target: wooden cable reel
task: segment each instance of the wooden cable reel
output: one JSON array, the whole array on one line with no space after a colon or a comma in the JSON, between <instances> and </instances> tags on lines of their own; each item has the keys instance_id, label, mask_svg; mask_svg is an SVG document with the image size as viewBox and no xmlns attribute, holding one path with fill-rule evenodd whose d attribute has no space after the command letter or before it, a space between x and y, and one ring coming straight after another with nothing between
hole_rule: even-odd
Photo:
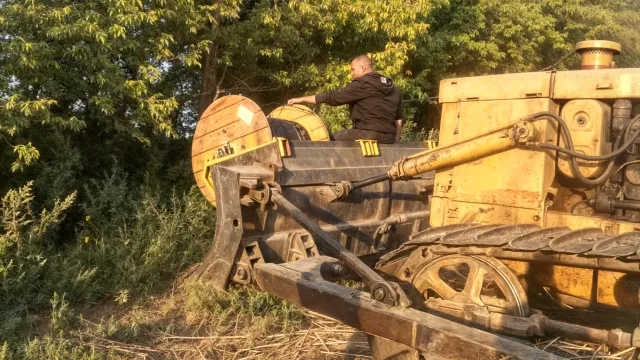
<instances>
[{"instance_id":1,"label":"wooden cable reel","mask_svg":"<svg viewBox=\"0 0 640 360\"><path fill-rule=\"evenodd\" d=\"M329 141L329 134L322 120L310 109L304 105L283 106L279 107L266 116L258 105L247 97L236 95L231 95L217 99L205 110L197 124L193 137L192 146L192 170L199 188L206 198L215 206L215 196L210 177L206 177L205 164L233 157L261 146L273 142L276 137L283 137L289 140Z\"/></svg>"}]
</instances>

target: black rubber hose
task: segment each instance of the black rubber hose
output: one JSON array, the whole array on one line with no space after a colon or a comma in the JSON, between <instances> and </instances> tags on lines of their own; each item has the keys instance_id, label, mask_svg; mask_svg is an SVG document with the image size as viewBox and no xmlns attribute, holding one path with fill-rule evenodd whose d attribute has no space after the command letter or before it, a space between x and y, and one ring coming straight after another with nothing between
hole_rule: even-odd
<instances>
[{"instance_id":1,"label":"black rubber hose","mask_svg":"<svg viewBox=\"0 0 640 360\"><path fill-rule=\"evenodd\" d=\"M577 158L589 161L604 161L613 159L624 152L629 147L633 145L635 141L640 135L640 129L634 133L632 137L625 143L618 150L606 155L592 156L578 153L573 150L572 141L568 128L564 120L557 115L550 112L544 112L542 113L537 113L532 116L536 119L543 116L549 116L554 118L559 123L562 128L564 133L566 134L567 144L571 143L569 149L546 143L543 143L539 146L542 148L554 150L568 155ZM632 119L629 125L631 125L640 120L640 114Z\"/></svg>"},{"instance_id":2,"label":"black rubber hose","mask_svg":"<svg viewBox=\"0 0 640 360\"><path fill-rule=\"evenodd\" d=\"M612 159L604 173L599 177L592 180L584 177L577 166L577 162L574 166L575 158L572 158L571 166L572 172L580 181L588 185L599 185L605 182L610 177L613 172L615 163L615 159ZM623 135L629 127L630 122L618 136L614 144L614 151L617 149L621 140Z\"/></svg>"},{"instance_id":3,"label":"black rubber hose","mask_svg":"<svg viewBox=\"0 0 640 360\"><path fill-rule=\"evenodd\" d=\"M640 134L640 130L636 132L629 141L619 148L618 147L624 135L631 126L640 119L640 115L635 117L621 132L616 139L614 146L614 151L610 154L599 156L589 156L577 153L574 150L571 134L565 121L561 117L554 113L550 112L542 112L531 115L535 120L545 116L548 116L556 120L561 128L567 144L568 149L563 148L553 145L544 143L539 147L558 151L566 154L570 156L570 165L572 173L581 183L588 185L598 185L604 183L611 175L615 162L615 157L623 153L627 147L631 146ZM580 171L576 159L577 158L594 161L598 161L611 160L604 174L597 178L592 180L585 177Z\"/></svg>"}]
</instances>

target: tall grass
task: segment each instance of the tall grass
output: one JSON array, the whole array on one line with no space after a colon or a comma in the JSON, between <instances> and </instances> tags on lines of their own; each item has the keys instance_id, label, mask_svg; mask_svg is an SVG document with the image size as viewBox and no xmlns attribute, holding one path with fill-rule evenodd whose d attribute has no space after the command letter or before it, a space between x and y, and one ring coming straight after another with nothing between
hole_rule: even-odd
<instances>
[{"instance_id":1,"label":"tall grass","mask_svg":"<svg viewBox=\"0 0 640 360\"><path fill-rule=\"evenodd\" d=\"M56 203L52 208L36 212L31 182L20 189L11 190L2 198L0 240L0 359L6 358L11 353L31 358L45 358L44 350L54 353L66 348L63 343L38 339L47 343L46 347L26 340L45 331L50 336L56 336L68 326L69 312L73 306L107 300L120 304L140 300L161 290L180 272L201 259L210 246L213 236L215 213L196 187L185 193L172 192L167 196L149 184L132 189L122 173L114 171L102 180L90 181L81 192L83 201L79 202L75 193ZM74 213L76 219L68 238L59 239L58 227L68 213ZM92 358L95 354L83 354L80 358ZM62 348L45 350L49 346ZM44 330L42 324L49 324Z\"/></svg>"}]
</instances>

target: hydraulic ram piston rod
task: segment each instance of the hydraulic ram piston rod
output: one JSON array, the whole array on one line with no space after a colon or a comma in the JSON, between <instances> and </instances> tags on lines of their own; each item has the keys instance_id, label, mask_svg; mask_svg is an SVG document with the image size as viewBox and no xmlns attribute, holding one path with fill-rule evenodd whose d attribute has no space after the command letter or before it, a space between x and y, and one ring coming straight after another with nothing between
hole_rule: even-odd
<instances>
[{"instance_id":1,"label":"hydraulic ram piston rod","mask_svg":"<svg viewBox=\"0 0 640 360\"><path fill-rule=\"evenodd\" d=\"M358 182L342 182L331 185L336 197L328 199L331 201L344 198L353 190L384 181L406 179L430 171L450 167L469 162L508 150L517 146L526 144L535 141L538 136L536 128L527 120L519 120L499 129L477 137L451 145L422 152L402 159L395 163L387 173L378 175Z\"/></svg>"}]
</instances>

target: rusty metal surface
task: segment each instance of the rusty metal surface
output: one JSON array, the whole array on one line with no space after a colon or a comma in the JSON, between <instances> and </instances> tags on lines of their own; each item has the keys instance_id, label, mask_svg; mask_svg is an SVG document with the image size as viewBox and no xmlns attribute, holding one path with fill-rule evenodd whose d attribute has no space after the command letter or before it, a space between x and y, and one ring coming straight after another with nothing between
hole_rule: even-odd
<instances>
[{"instance_id":1,"label":"rusty metal surface","mask_svg":"<svg viewBox=\"0 0 640 360\"><path fill-rule=\"evenodd\" d=\"M552 228L548 228L520 236L510 240L508 244L505 248L517 250L532 251L538 250L547 247L552 240L571 231L568 227L554 227Z\"/></svg>"},{"instance_id":2,"label":"rusty metal surface","mask_svg":"<svg viewBox=\"0 0 640 360\"><path fill-rule=\"evenodd\" d=\"M474 226L458 229L451 227L449 232L440 231L435 228L427 230L424 234L431 232L432 236L427 236L424 242L417 237L410 241L402 244L400 248L382 257L379 264L382 265L397 258L401 254L421 246L426 246L430 251L440 254L456 254L456 253L491 256L502 259L538 262L597 269L635 273L640 272L640 260L636 255L640 248L640 232L627 233L613 237L604 236L599 229L583 229L574 231L564 227L550 228L531 231L521 235L517 232L503 234L507 238L499 240L497 245L480 244L477 239L485 237L491 232L498 231L505 226L475 224ZM594 249L578 253L574 250L592 248ZM524 227L522 231L531 230L535 227ZM556 250L549 245L554 242ZM509 244L502 245L507 239Z\"/></svg>"},{"instance_id":3,"label":"rusty metal surface","mask_svg":"<svg viewBox=\"0 0 640 360\"><path fill-rule=\"evenodd\" d=\"M412 289L421 301L425 302L428 308L463 318L464 309L456 306L463 303L465 308L474 305L480 307L488 307L490 311L524 317L529 316L529 308L526 293L513 273L503 264L495 258L457 255L447 255L430 261L411 279Z\"/></svg>"},{"instance_id":4,"label":"rusty metal surface","mask_svg":"<svg viewBox=\"0 0 640 360\"><path fill-rule=\"evenodd\" d=\"M322 227L327 226L342 227L346 224L362 222L380 222L392 216L427 211L427 195L431 190L432 174L426 174L421 178L399 183L386 182L366 187L352 193L347 201L332 203L327 203L319 191L323 184L340 179L357 181L379 173L379 169L388 169L397 158L424 149L422 144L406 144L380 145L381 156L364 158L357 143L335 142L306 142L290 141L292 156L281 159L282 164L274 167L274 180L280 187L284 197ZM254 212L254 218L247 224L246 236L268 236L279 233L304 230L293 218L271 210L263 211L248 209L243 212ZM360 226L346 226L346 230L340 234L333 234L341 244L358 256L371 253L371 246L376 228L364 228ZM413 232L412 224L394 226L394 231L388 234L388 246L397 246ZM236 165L245 159L239 158L224 164L226 166ZM426 227L427 217L418 221L422 228ZM263 163L268 162L268 157L262 156L257 160L264 159Z\"/></svg>"},{"instance_id":5,"label":"rusty metal surface","mask_svg":"<svg viewBox=\"0 0 640 360\"><path fill-rule=\"evenodd\" d=\"M227 273L232 270L229 263L240 262L244 252L235 253L242 246L234 234L239 231L242 239L255 241L259 246L262 261L279 263L316 254L296 239L310 234L288 214L278 212L256 198L262 183L280 187L284 198L337 240L340 244L357 257L395 248L413 232L425 228L428 223L427 193L431 190L432 178L431 173L413 180L395 184L388 182L368 186L352 193L348 201L327 204L317 190L324 184L338 177L357 181L376 173L378 168L388 169L398 157L423 149L423 144L407 144L385 145L380 147L381 156L365 158L356 143L291 141L292 156L288 158L280 158L276 144L270 144L230 158L210 167L215 183L220 184L225 200L217 209L217 231L212 248L203 263L200 276L206 279L215 279L217 286L225 286L224 272L243 283L251 279L251 274L242 277ZM230 219L238 219L239 227L229 228ZM216 173L226 173L227 178L218 178ZM320 171L332 167L335 173ZM253 190L237 186L239 182Z\"/></svg>"},{"instance_id":6,"label":"rusty metal surface","mask_svg":"<svg viewBox=\"0 0 640 360\"><path fill-rule=\"evenodd\" d=\"M290 141L292 156L283 159L283 167L277 174L276 181L283 186L294 186L314 184L322 184L332 182L349 181L353 182L366 179L382 173L386 173L389 169L398 159L416 154L427 149L427 144L420 143L379 144L380 155L373 157L364 157L359 144L355 142ZM418 178L433 179L433 172L420 175Z\"/></svg>"},{"instance_id":7,"label":"rusty metal surface","mask_svg":"<svg viewBox=\"0 0 640 360\"><path fill-rule=\"evenodd\" d=\"M593 250L586 255L614 257L626 257L634 255L640 251L640 232L632 232L623 234L598 242L593 246Z\"/></svg>"},{"instance_id":8,"label":"rusty metal surface","mask_svg":"<svg viewBox=\"0 0 640 360\"><path fill-rule=\"evenodd\" d=\"M385 264L379 264L378 269L392 276L403 278L419 307L422 303L430 312L458 321L464 324L506 334L526 337L550 335L563 336L573 339L607 344L620 349L639 345L640 337L635 331L609 330L557 321L537 313L529 317L527 312L522 311L523 307L528 309L526 294L515 275L503 264L493 257L462 254L439 254L437 249L446 247L441 245L424 245L415 249L406 259L402 266L386 268ZM559 275L560 279L571 283L576 280L567 273L568 276ZM553 281L543 279L542 284L552 285ZM457 246L448 249L463 249ZM539 275L536 268L533 275ZM581 276L577 279L585 279L587 277ZM591 287L586 284L589 291Z\"/></svg>"},{"instance_id":9,"label":"rusty metal surface","mask_svg":"<svg viewBox=\"0 0 640 360\"><path fill-rule=\"evenodd\" d=\"M506 245L515 236L521 236L541 229L537 224L518 224L516 225L509 225L500 227L483 233L475 237L475 245L482 246L499 246Z\"/></svg>"},{"instance_id":10,"label":"rusty metal surface","mask_svg":"<svg viewBox=\"0 0 640 360\"><path fill-rule=\"evenodd\" d=\"M323 263L330 263L336 259L320 257L282 265L270 264L261 264L256 266L257 283L262 289L288 301L330 317L371 334L379 336L424 352L431 359L441 359L450 360L479 358L486 359L560 359L556 356L517 342L413 309L398 309L373 300L365 293L322 280L321 269Z\"/></svg>"},{"instance_id":11,"label":"rusty metal surface","mask_svg":"<svg viewBox=\"0 0 640 360\"><path fill-rule=\"evenodd\" d=\"M592 249L595 244L604 240L604 236L602 230L598 228L586 228L567 233L556 238L549 243L549 247L553 252L563 253L582 254L587 252Z\"/></svg>"},{"instance_id":12,"label":"rusty metal surface","mask_svg":"<svg viewBox=\"0 0 640 360\"><path fill-rule=\"evenodd\" d=\"M448 233L441 237L436 243L441 243L453 246L454 245L471 245L477 243L477 236L484 233L488 232L501 227L501 225L497 224L493 224L489 225L477 225L473 227L466 229Z\"/></svg>"},{"instance_id":13,"label":"rusty metal surface","mask_svg":"<svg viewBox=\"0 0 640 360\"><path fill-rule=\"evenodd\" d=\"M237 195L239 192L239 178L237 173L221 167L213 167L212 176L218 185L215 188L215 195L219 202L216 208L216 227L213 245L198 271L197 277L211 282L214 287L221 288L225 287L230 276L240 245L241 239L243 235L243 227L240 200Z\"/></svg>"},{"instance_id":14,"label":"rusty metal surface","mask_svg":"<svg viewBox=\"0 0 640 360\"><path fill-rule=\"evenodd\" d=\"M465 223L463 224L459 224L447 225L440 227L435 227L429 228L417 233L410 236L408 240L412 243L428 244L440 239L444 235L450 232L468 229L478 225L474 223Z\"/></svg>"},{"instance_id":15,"label":"rusty metal surface","mask_svg":"<svg viewBox=\"0 0 640 360\"><path fill-rule=\"evenodd\" d=\"M400 301L399 297L405 295L401 292L397 292L394 287L352 253L345 248L327 232L309 218L301 211L286 199L276 189L271 189L271 194L272 200L277 206L279 211L283 211L288 214L293 218L306 230L313 235L323 252L340 260L367 282L377 300L392 305L397 305Z\"/></svg>"}]
</instances>

